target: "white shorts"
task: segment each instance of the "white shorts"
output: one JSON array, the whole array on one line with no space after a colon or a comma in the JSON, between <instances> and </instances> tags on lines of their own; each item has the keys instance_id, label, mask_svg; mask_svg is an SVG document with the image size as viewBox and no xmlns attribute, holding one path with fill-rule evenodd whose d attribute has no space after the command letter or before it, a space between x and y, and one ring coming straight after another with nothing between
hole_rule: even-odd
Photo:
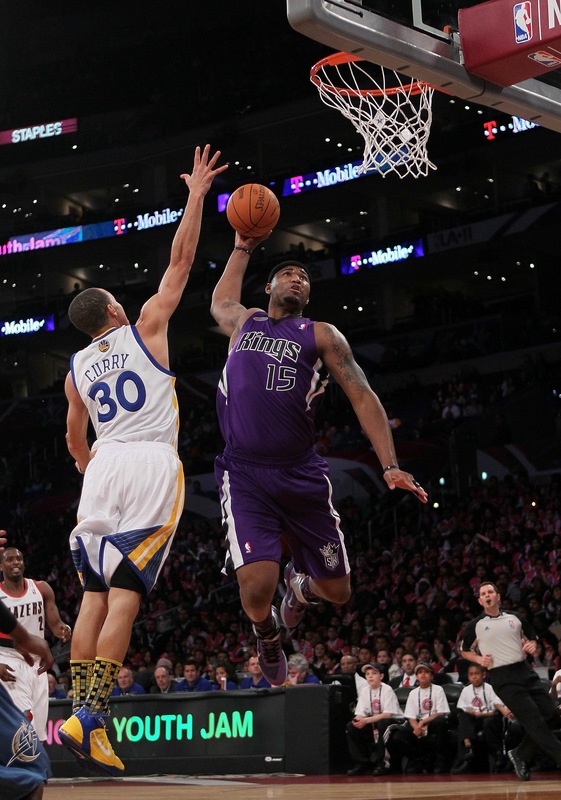
<instances>
[{"instance_id":1,"label":"white shorts","mask_svg":"<svg viewBox=\"0 0 561 800\"><path fill-rule=\"evenodd\" d=\"M8 690L15 706L31 720L40 741L45 741L47 737L48 702L48 680L46 672L38 676L39 663L30 667L20 656L6 648L0 648L0 663L8 664L17 680L1 682L3 686Z\"/></svg>"},{"instance_id":2,"label":"white shorts","mask_svg":"<svg viewBox=\"0 0 561 800\"><path fill-rule=\"evenodd\" d=\"M170 549L184 507L184 478L182 464L174 448L168 444L149 442L135 442L124 444L107 444L100 447L86 469L81 497L78 509L78 523L70 535L70 545L75 565L82 580L92 571L105 587L110 588L113 573L124 559L143 583L148 593L154 585Z\"/></svg>"}]
</instances>

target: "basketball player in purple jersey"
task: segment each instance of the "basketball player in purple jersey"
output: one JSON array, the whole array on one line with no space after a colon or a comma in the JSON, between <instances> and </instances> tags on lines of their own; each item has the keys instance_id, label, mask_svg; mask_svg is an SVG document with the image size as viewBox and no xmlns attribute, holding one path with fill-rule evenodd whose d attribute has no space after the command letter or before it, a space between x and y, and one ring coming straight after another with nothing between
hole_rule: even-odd
<instances>
[{"instance_id":1,"label":"basketball player in purple jersey","mask_svg":"<svg viewBox=\"0 0 561 800\"><path fill-rule=\"evenodd\" d=\"M269 295L268 311L245 307L240 303L242 284L252 250L267 237L249 238L236 233L234 249L213 294L211 314L230 339L229 354L217 392L217 411L226 446L215 465L231 562L237 574L243 608L253 624L262 671L273 686L285 682L287 667L281 644L279 615L272 602L277 587L283 535L293 556L283 572L287 590L281 606L282 623L290 629L298 625L308 604L323 598L339 605L348 601L350 594L350 569L338 515L333 506L327 463L316 453L314 415L330 374L343 388L383 467L383 476L389 488L410 490L425 504L428 496L413 476L399 469L387 416L376 394L371 389L345 338L334 326L302 317L310 296L310 276L306 266L292 260L273 267L264 291Z\"/></svg>"}]
</instances>

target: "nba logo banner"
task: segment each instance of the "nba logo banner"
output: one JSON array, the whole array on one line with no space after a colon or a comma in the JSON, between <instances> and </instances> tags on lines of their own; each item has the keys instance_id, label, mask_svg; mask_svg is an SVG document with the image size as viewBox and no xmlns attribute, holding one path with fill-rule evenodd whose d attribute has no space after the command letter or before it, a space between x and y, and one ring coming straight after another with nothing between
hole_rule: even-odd
<instances>
[{"instance_id":1,"label":"nba logo banner","mask_svg":"<svg viewBox=\"0 0 561 800\"><path fill-rule=\"evenodd\" d=\"M528 1L515 4L513 8L515 41L518 44L527 42L531 40L533 35L531 2Z\"/></svg>"},{"instance_id":2,"label":"nba logo banner","mask_svg":"<svg viewBox=\"0 0 561 800\"><path fill-rule=\"evenodd\" d=\"M561 58L557 57L554 55L546 51L537 51L528 55L528 57L542 66L547 68L554 69L558 69L561 65Z\"/></svg>"}]
</instances>

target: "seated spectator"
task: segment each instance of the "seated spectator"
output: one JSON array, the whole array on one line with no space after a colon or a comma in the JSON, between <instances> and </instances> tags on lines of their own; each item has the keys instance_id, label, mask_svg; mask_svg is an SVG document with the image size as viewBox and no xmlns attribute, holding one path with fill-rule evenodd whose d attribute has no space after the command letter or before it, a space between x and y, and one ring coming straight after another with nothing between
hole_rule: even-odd
<instances>
[{"instance_id":1,"label":"seated spectator","mask_svg":"<svg viewBox=\"0 0 561 800\"><path fill-rule=\"evenodd\" d=\"M450 647L444 644L440 650L442 656L442 660L434 653L428 645L423 645L419 647L418 654L418 661L425 663L430 665L434 674L437 678L438 683L446 682L444 665L444 661L447 665L449 662L446 658L447 653L451 660L451 654Z\"/></svg>"},{"instance_id":2,"label":"seated spectator","mask_svg":"<svg viewBox=\"0 0 561 800\"><path fill-rule=\"evenodd\" d=\"M239 688L237 683L234 679L234 671L232 667L228 668L224 663L219 663L215 666L214 673L214 680L212 683L213 690L236 690Z\"/></svg>"},{"instance_id":3,"label":"seated spectator","mask_svg":"<svg viewBox=\"0 0 561 800\"><path fill-rule=\"evenodd\" d=\"M315 643L313 658L309 661L309 665L315 675L320 679L324 676L326 668L324 661L324 657L327 651L326 645L322 642Z\"/></svg>"},{"instance_id":4,"label":"seated spectator","mask_svg":"<svg viewBox=\"0 0 561 800\"><path fill-rule=\"evenodd\" d=\"M376 662L382 665L383 669L383 679L385 683L389 683L389 669L391 662L391 656L389 650L382 648L377 651L376 656Z\"/></svg>"},{"instance_id":5,"label":"seated spectator","mask_svg":"<svg viewBox=\"0 0 561 800\"><path fill-rule=\"evenodd\" d=\"M350 674L354 675L357 697L360 691L360 690L367 686L367 682L365 678L357 672L357 657L351 654L344 654L341 659L339 667L342 674Z\"/></svg>"},{"instance_id":6,"label":"seated spectator","mask_svg":"<svg viewBox=\"0 0 561 800\"><path fill-rule=\"evenodd\" d=\"M413 651L404 651L401 660L401 674L390 681L390 686L394 689L400 687L412 687L416 685L417 681L415 671L417 660Z\"/></svg>"},{"instance_id":7,"label":"seated spectator","mask_svg":"<svg viewBox=\"0 0 561 800\"><path fill-rule=\"evenodd\" d=\"M458 420L461 416L461 411L460 407L457 403L454 398L446 398L445 401L441 416L443 420Z\"/></svg>"},{"instance_id":8,"label":"seated spectator","mask_svg":"<svg viewBox=\"0 0 561 800\"><path fill-rule=\"evenodd\" d=\"M155 666L152 660L152 655L150 651L146 651L140 659L133 659L133 665L135 673L135 682L142 686L145 690L146 693L154 683L154 674Z\"/></svg>"},{"instance_id":9,"label":"seated spectator","mask_svg":"<svg viewBox=\"0 0 561 800\"><path fill-rule=\"evenodd\" d=\"M264 676L261 669L257 655L251 655L247 663L247 668L251 675L243 679L240 685L240 689L253 689L270 688L271 685Z\"/></svg>"},{"instance_id":10,"label":"seated spectator","mask_svg":"<svg viewBox=\"0 0 561 800\"><path fill-rule=\"evenodd\" d=\"M345 641L341 637L338 632L337 628L334 626L329 626L327 630L327 638L325 644L327 651L336 653L341 651L345 644Z\"/></svg>"},{"instance_id":11,"label":"seated spectator","mask_svg":"<svg viewBox=\"0 0 561 800\"><path fill-rule=\"evenodd\" d=\"M322 683L317 676L309 672L309 663L302 654L297 653L290 656L288 660L288 680L287 685L318 684Z\"/></svg>"},{"instance_id":12,"label":"seated spectator","mask_svg":"<svg viewBox=\"0 0 561 800\"><path fill-rule=\"evenodd\" d=\"M552 666L554 658L552 648L548 643L544 643L541 639L537 641L536 651L532 656L532 666L538 673L541 677L547 679L549 675L549 670Z\"/></svg>"},{"instance_id":13,"label":"seated spectator","mask_svg":"<svg viewBox=\"0 0 561 800\"><path fill-rule=\"evenodd\" d=\"M388 669L388 678L390 682L397 677L401 677L402 673L401 666L401 659L406 649L401 645L398 645L393 648L393 652L391 654L391 662ZM392 612L400 615L400 611ZM394 641L396 637L392 635Z\"/></svg>"},{"instance_id":14,"label":"seated spectator","mask_svg":"<svg viewBox=\"0 0 561 800\"><path fill-rule=\"evenodd\" d=\"M132 670L127 667L122 667L119 672L117 678L117 684L112 691L110 696L118 696L134 694L138 695L146 693L144 688L138 683L134 681L133 673Z\"/></svg>"},{"instance_id":15,"label":"seated spectator","mask_svg":"<svg viewBox=\"0 0 561 800\"><path fill-rule=\"evenodd\" d=\"M318 641L319 634L316 631L306 630L301 638L294 643L294 651L301 653L311 662L314 657L314 649Z\"/></svg>"},{"instance_id":16,"label":"seated spectator","mask_svg":"<svg viewBox=\"0 0 561 800\"><path fill-rule=\"evenodd\" d=\"M361 670L363 666L374 661L373 653L371 647L364 645L359 648L357 655L358 667Z\"/></svg>"},{"instance_id":17,"label":"seated spectator","mask_svg":"<svg viewBox=\"0 0 561 800\"><path fill-rule=\"evenodd\" d=\"M513 716L509 709L505 706L489 684L485 682L486 670L479 664L471 663L468 669L468 686L464 687L457 702L458 718L458 748L455 762L452 768L452 774L461 774L471 771L475 757L473 743L478 733L482 732L489 763L490 770L498 769L497 760L502 761L503 717L512 718Z\"/></svg>"},{"instance_id":18,"label":"seated spectator","mask_svg":"<svg viewBox=\"0 0 561 800\"><path fill-rule=\"evenodd\" d=\"M152 616L145 618L143 625L137 633L136 629L133 635L133 640L136 646L145 648L151 651L157 657L160 655L164 648L169 634L162 634L157 627L157 620Z\"/></svg>"},{"instance_id":19,"label":"seated spectator","mask_svg":"<svg viewBox=\"0 0 561 800\"><path fill-rule=\"evenodd\" d=\"M177 683L176 692L186 692L209 691L213 689L212 684L205 678L200 675L200 667L198 663L195 659L187 659L184 664L183 671L184 678Z\"/></svg>"},{"instance_id":20,"label":"seated spectator","mask_svg":"<svg viewBox=\"0 0 561 800\"><path fill-rule=\"evenodd\" d=\"M433 684L434 671L431 665L419 662L414 670L418 684L409 694L405 709L406 722L390 730L386 745L393 763L400 763L403 756L407 756L406 772L412 774L432 771L436 774L442 774L447 771L446 754L448 749L449 731L446 715L451 712L444 690L441 686Z\"/></svg>"},{"instance_id":21,"label":"seated spectator","mask_svg":"<svg viewBox=\"0 0 561 800\"><path fill-rule=\"evenodd\" d=\"M357 775L372 770L372 774L376 776L385 774L389 769L389 764L386 764L386 756L384 740L384 734L389 725L397 719L403 717L396 695L389 685L383 682L384 670L383 665L374 662L361 668L368 685L361 690L358 697L354 718L348 724L346 729L349 752L354 765L346 774Z\"/></svg>"},{"instance_id":22,"label":"seated spectator","mask_svg":"<svg viewBox=\"0 0 561 800\"><path fill-rule=\"evenodd\" d=\"M445 639L436 637L433 642L433 651L435 655L435 671L451 672L455 671L457 659L453 652L449 642Z\"/></svg>"},{"instance_id":23,"label":"seated spectator","mask_svg":"<svg viewBox=\"0 0 561 800\"><path fill-rule=\"evenodd\" d=\"M553 699L558 706L561 706L561 669L557 669L554 674L552 680L550 688L550 694ZM560 646L561 649L561 643Z\"/></svg>"},{"instance_id":24,"label":"seated spectator","mask_svg":"<svg viewBox=\"0 0 561 800\"><path fill-rule=\"evenodd\" d=\"M176 681L173 677L172 670L167 666L161 664L155 668L154 675L155 685L150 688L150 694L162 694L173 693L177 691Z\"/></svg>"},{"instance_id":25,"label":"seated spectator","mask_svg":"<svg viewBox=\"0 0 561 800\"><path fill-rule=\"evenodd\" d=\"M54 699L66 699L66 693L63 686L58 683L55 673L49 670L47 673L48 685L48 694L49 700Z\"/></svg>"},{"instance_id":26,"label":"seated spectator","mask_svg":"<svg viewBox=\"0 0 561 800\"><path fill-rule=\"evenodd\" d=\"M325 668L324 675L332 675L339 672L339 666L340 654L328 650L324 656L324 662Z\"/></svg>"}]
</instances>

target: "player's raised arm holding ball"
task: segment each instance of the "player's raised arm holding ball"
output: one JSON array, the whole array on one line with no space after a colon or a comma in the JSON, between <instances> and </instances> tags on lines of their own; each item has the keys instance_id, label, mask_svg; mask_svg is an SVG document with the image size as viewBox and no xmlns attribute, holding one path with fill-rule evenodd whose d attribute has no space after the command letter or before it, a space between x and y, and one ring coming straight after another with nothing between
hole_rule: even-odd
<instances>
[{"instance_id":1,"label":"player's raised arm holding ball","mask_svg":"<svg viewBox=\"0 0 561 800\"><path fill-rule=\"evenodd\" d=\"M293 559L284 570L287 592L281 607L282 622L290 629L298 626L307 605L322 598L341 605L350 597L350 569L338 515L333 507L327 462L316 453L314 416L330 374L342 386L382 465L384 478L390 489L397 487L411 491L424 503L428 495L411 475L399 469L386 413L356 361L344 336L332 325L302 317L310 296L310 273L307 265L289 259L272 268L264 290L269 297L267 311L241 305L242 283L251 253L267 236L252 239L236 232L235 247L213 294L211 312L230 340L229 353L217 394L217 411L226 446L223 454L216 459L215 472L221 496L229 549L228 562L236 570L243 607L252 622L257 639L259 660L265 677L275 686L285 682L287 664L280 642L280 618L272 602L276 589L281 558L281 535L288 543Z\"/></svg>"}]
</instances>

